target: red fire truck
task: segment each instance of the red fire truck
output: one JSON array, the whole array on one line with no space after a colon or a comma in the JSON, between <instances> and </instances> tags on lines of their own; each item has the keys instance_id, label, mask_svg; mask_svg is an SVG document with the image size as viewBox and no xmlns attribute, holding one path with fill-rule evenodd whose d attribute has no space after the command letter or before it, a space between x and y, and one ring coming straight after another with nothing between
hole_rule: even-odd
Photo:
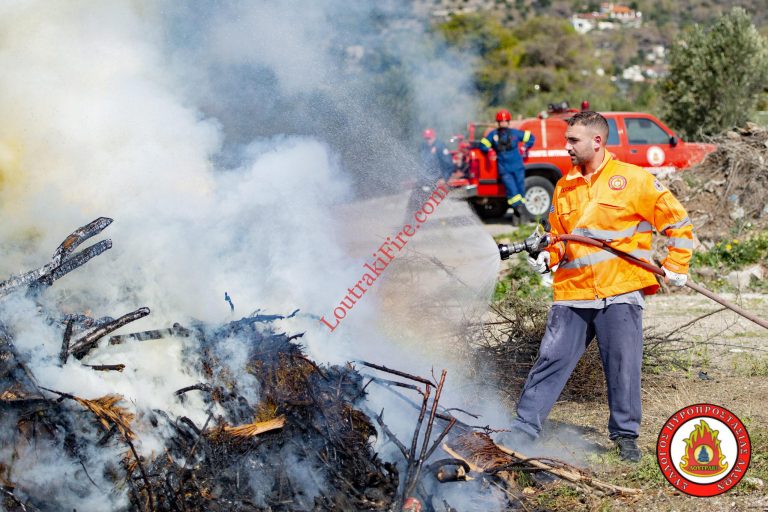
<instances>
[{"instance_id":1,"label":"red fire truck","mask_svg":"<svg viewBox=\"0 0 768 512\"><path fill-rule=\"evenodd\" d=\"M664 175L699 163L709 153L716 149L712 144L685 143L671 130L653 115L639 112L602 112L609 124L607 148L617 159L640 166L657 175ZM548 214L555 184L571 167L570 157L565 149L565 132L568 120L577 110L568 108L567 104L551 105L548 110L537 117L513 121L511 127L531 131L535 137L535 143L529 151L529 157L525 162L526 213L529 219L540 218ZM455 189L454 195L468 198L481 218L495 218L504 216L508 208L504 186L498 176L495 153L491 149L487 154L480 150L480 139L497 125L496 124L469 122L468 127L468 138L460 141L454 157L464 176L450 180L449 185Z\"/></svg>"}]
</instances>

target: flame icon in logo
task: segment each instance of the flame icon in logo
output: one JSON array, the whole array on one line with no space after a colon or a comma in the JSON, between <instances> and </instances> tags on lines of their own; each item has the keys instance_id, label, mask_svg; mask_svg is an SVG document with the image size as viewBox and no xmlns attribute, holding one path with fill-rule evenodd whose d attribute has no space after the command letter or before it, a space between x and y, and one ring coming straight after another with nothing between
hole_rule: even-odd
<instances>
[{"instance_id":1,"label":"flame icon in logo","mask_svg":"<svg viewBox=\"0 0 768 512\"><path fill-rule=\"evenodd\" d=\"M686 450L681 459L680 470L689 475L699 477L709 477L724 473L728 468L728 463L721 451L717 430L712 430L703 418L695 427L690 436L685 440Z\"/></svg>"}]
</instances>

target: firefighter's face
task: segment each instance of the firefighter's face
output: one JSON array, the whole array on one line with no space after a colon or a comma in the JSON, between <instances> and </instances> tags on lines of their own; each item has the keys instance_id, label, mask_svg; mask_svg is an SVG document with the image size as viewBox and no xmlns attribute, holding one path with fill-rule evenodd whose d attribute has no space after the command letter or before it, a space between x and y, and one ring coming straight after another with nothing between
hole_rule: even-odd
<instances>
[{"instance_id":1,"label":"firefighter's face","mask_svg":"<svg viewBox=\"0 0 768 512\"><path fill-rule=\"evenodd\" d=\"M602 136L593 129L583 125L574 125L568 127L566 131L566 149L571 159L573 165L582 165L590 162L595 158L601 147Z\"/></svg>"},{"instance_id":2,"label":"firefighter's face","mask_svg":"<svg viewBox=\"0 0 768 512\"><path fill-rule=\"evenodd\" d=\"M508 121L498 121L497 123L499 128L509 128L510 122Z\"/></svg>"}]
</instances>

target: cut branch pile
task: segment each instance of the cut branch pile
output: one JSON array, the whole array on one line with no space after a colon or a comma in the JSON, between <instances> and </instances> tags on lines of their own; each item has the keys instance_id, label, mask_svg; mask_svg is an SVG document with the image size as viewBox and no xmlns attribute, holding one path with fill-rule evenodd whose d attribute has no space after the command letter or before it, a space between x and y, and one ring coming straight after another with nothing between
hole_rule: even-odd
<instances>
[{"instance_id":1,"label":"cut branch pile","mask_svg":"<svg viewBox=\"0 0 768 512\"><path fill-rule=\"evenodd\" d=\"M477 380L497 386L499 392L512 404L518 397L529 372L537 357L539 348L545 329L549 304L508 295L503 301L493 306L495 320L487 322L473 331L468 341L472 355L470 369ZM690 335L691 330L702 320L725 309L717 309L668 332L651 327L644 328L644 350L643 371L661 371L671 367L688 370L692 361L688 354L694 343L703 344L712 343L722 332L712 332L704 340ZM593 341L576 367L562 394L562 399L581 401L606 398L605 380L597 344ZM725 324L722 331L732 328L731 324Z\"/></svg>"},{"instance_id":2,"label":"cut branch pile","mask_svg":"<svg viewBox=\"0 0 768 512\"><path fill-rule=\"evenodd\" d=\"M673 174L668 185L670 189L686 207L698 236L703 241L721 240L741 235L753 228L763 229L768 227L768 200L764 192L768 187L768 129L749 123L743 128L729 132L712 140L718 148L706 157L704 161L682 173Z\"/></svg>"}]
</instances>

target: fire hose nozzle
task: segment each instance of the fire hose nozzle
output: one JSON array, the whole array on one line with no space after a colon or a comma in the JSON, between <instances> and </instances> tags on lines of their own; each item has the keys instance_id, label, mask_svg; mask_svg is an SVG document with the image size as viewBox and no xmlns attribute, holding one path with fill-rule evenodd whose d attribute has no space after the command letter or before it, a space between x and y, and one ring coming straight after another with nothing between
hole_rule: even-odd
<instances>
[{"instance_id":1,"label":"fire hose nozzle","mask_svg":"<svg viewBox=\"0 0 768 512\"><path fill-rule=\"evenodd\" d=\"M498 248L501 260L505 260L509 258L511 254L518 253L525 251L532 257L535 257L550 244L550 235L541 231L537 228L536 231L522 242L515 242L511 244L498 244Z\"/></svg>"}]
</instances>

